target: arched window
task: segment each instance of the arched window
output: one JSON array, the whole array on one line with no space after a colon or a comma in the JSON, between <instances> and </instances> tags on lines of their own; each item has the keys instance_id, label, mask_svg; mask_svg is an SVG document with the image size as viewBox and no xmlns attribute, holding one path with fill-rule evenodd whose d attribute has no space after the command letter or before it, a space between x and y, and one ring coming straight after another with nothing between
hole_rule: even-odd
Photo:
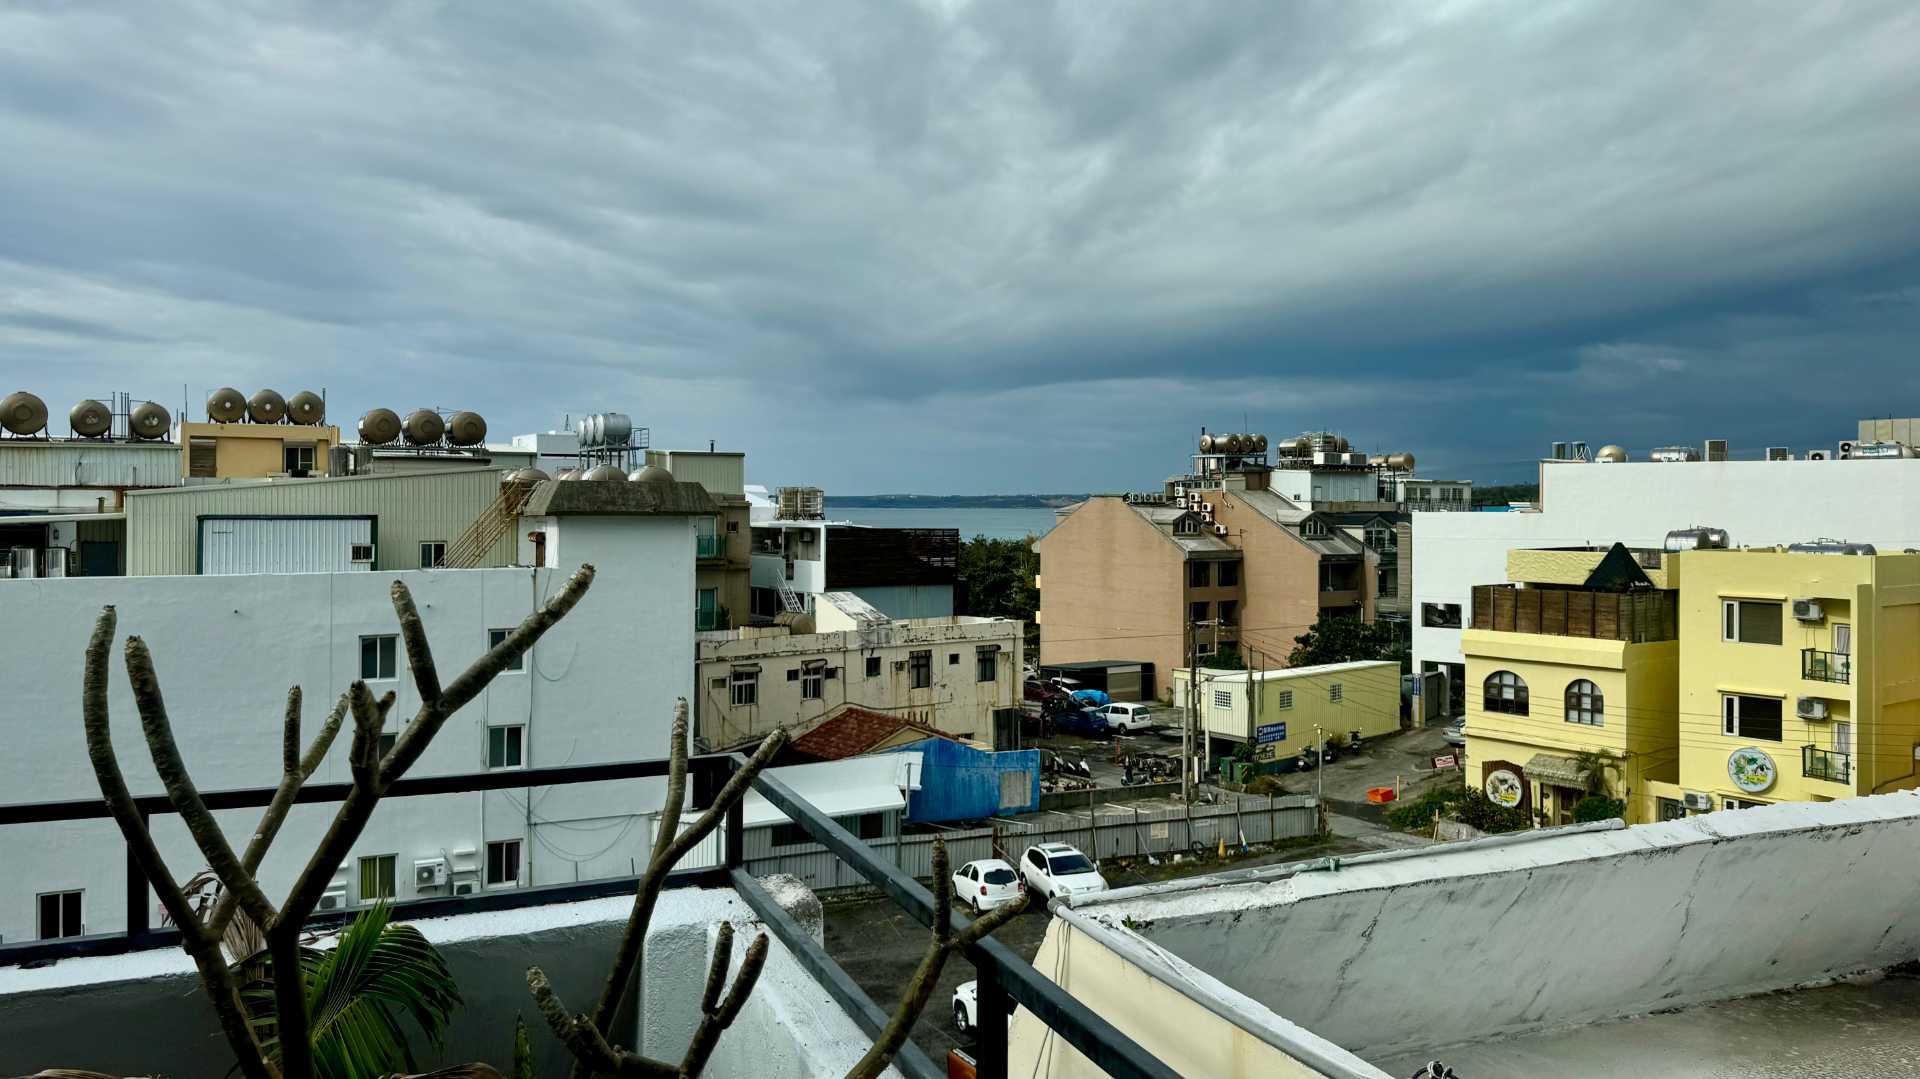
<instances>
[{"instance_id":1,"label":"arched window","mask_svg":"<svg viewBox=\"0 0 1920 1079\"><path fill-rule=\"evenodd\" d=\"M1581 679L1569 683L1565 692L1565 720L1570 722L1596 726L1603 726L1604 706L1602 691L1596 684L1588 680Z\"/></svg>"},{"instance_id":2,"label":"arched window","mask_svg":"<svg viewBox=\"0 0 1920 1079\"><path fill-rule=\"evenodd\" d=\"M1528 686L1517 674L1505 670L1492 673L1485 680L1483 687L1483 706L1486 711L1526 716L1529 712Z\"/></svg>"}]
</instances>

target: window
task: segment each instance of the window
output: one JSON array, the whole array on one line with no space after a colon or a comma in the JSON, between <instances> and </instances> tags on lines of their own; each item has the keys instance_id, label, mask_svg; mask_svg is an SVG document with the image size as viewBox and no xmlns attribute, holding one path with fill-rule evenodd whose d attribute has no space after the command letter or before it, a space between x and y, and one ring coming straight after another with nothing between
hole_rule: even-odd
<instances>
[{"instance_id":1,"label":"window","mask_svg":"<svg viewBox=\"0 0 1920 1079\"><path fill-rule=\"evenodd\" d=\"M393 635L365 636L360 638L360 678L367 681L395 679L397 673L397 637Z\"/></svg>"},{"instance_id":2,"label":"window","mask_svg":"<svg viewBox=\"0 0 1920 1079\"><path fill-rule=\"evenodd\" d=\"M1596 684L1588 680L1583 679L1570 682L1565 691L1565 721L1594 726L1604 726L1604 705L1602 692Z\"/></svg>"},{"instance_id":3,"label":"window","mask_svg":"<svg viewBox=\"0 0 1920 1079\"><path fill-rule=\"evenodd\" d=\"M1236 561L1225 561L1218 563L1216 584L1222 587L1231 587L1238 586L1240 582L1240 563Z\"/></svg>"},{"instance_id":4,"label":"window","mask_svg":"<svg viewBox=\"0 0 1920 1079\"><path fill-rule=\"evenodd\" d=\"M1293 694L1291 690L1284 690L1277 693L1276 698L1276 707L1280 710L1290 710L1293 706Z\"/></svg>"},{"instance_id":5,"label":"window","mask_svg":"<svg viewBox=\"0 0 1920 1079\"><path fill-rule=\"evenodd\" d=\"M1312 538L1325 538L1328 534L1328 528L1325 522L1317 518L1309 518L1301 523L1301 531L1303 535Z\"/></svg>"},{"instance_id":6,"label":"window","mask_svg":"<svg viewBox=\"0 0 1920 1079\"><path fill-rule=\"evenodd\" d=\"M1204 601L1190 603L1190 620L1194 623L1206 623L1210 617L1210 604Z\"/></svg>"},{"instance_id":7,"label":"window","mask_svg":"<svg viewBox=\"0 0 1920 1079\"><path fill-rule=\"evenodd\" d=\"M717 588L703 588L696 591L696 630L707 631L722 629L720 622Z\"/></svg>"},{"instance_id":8,"label":"window","mask_svg":"<svg viewBox=\"0 0 1920 1079\"><path fill-rule=\"evenodd\" d=\"M728 520L726 523L726 531L730 534L737 534L739 529L739 522L735 520Z\"/></svg>"},{"instance_id":9,"label":"window","mask_svg":"<svg viewBox=\"0 0 1920 1079\"><path fill-rule=\"evenodd\" d=\"M524 763L524 726L520 725L488 726L488 767L493 769L522 767Z\"/></svg>"},{"instance_id":10,"label":"window","mask_svg":"<svg viewBox=\"0 0 1920 1079\"><path fill-rule=\"evenodd\" d=\"M731 705L736 706L751 706L757 704L758 675L760 669L756 667L734 667L730 675Z\"/></svg>"},{"instance_id":11,"label":"window","mask_svg":"<svg viewBox=\"0 0 1920 1079\"><path fill-rule=\"evenodd\" d=\"M1338 703L1343 701L1343 683L1332 683L1328 689L1329 702Z\"/></svg>"},{"instance_id":12,"label":"window","mask_svg":"<svg viewBox=\"0 0 1920 1079\"><path fill-rule=\"evenodd\" d=\"M1515 673L1508 671L1497 671L1487 677L1483 685L1483 706L1486 711L1518 715L1529 715L1529 702L1527 684Z\"/></svg>"},{"instance_id":13,"label":"window","mask_svg":"<svg viewBox=\"0 0 1920 1079\"><path fill-rule=\"evenodd\" d=\"M488 634L488 647L489 651L500 646L510 635L512 631L508 629L489 629ZM525 652L523 652L512 660L503 670L508 671L521 671L524 667Z\"/></svg>"},{"instance_id":14,"label":"window","mask_svg":"<svg viewBox=\"0 0 1920 1079\"><path fill-rule=\"evenodd\" d=\"M446 543L442 541L427 541L421 543L419 548L420 556L420 567L424 569L439 568L444 567Z\"/></svg>"},{"instance_id":15,"label":"window","mask_svg":"<svg viewBox=\"0 0 1920 1079\"><path fill-rule=\"evenodd\" d=\"M1218 620L1223 625L1231 626L1237 624L1237 613L1238 601L1230 600L1223 600L1218 603Z\"/></svg>"},{"instance_id":16,"label":"window","mask_svg":"<svg viewBox=\"0 0 1920 1079\"><path fill-rule=\"evenodd\" d=\"M382 733L378 740L378 754L383 761L393 749L397 741L397 733Z\"/></svg>"},{"instance_id":17,"label":"window","mask_svg":"<svg viewBox=\"0 0 1920 1079\"><path fill-rule=\"evenodd\" d=\"M1202 588L1211 586L1211 568L1210 563L1203 561L1188 562L1188 587Z\"/></svg>"},{"instance_id":18,"label":"window","mask_svg":"<svg viewBox=\"0 0 1920 1079\"><path fill-rule=\"evenodd\" d=\"M1782 643L1783 608L1781 603L1740 600L1725 600L1723 604L1723 639L1732 642L1778 645Z\"/></svg>"},{"instance_id":19,"label":"window","mask_svg":"<svg viewBox=\"0 0 1920 1079\"><path fill-rule=\"evenodd\" d=\"M1367 525L1364 531L1366 545L1373 550L1384 552L1394 548L1394 538L1392 530L1383 525Z\"/></svg>"},{"instance_id":20,"label":"window","mask_svg":"<svg viewBox=\"0 0 1920 1079\"><path fill-rule=\"evenodd\" d=\"M835 818L835 822L862 840L882 838L885 834L885 817L883 813L875 812L856 816ZM770 842L776 847L805 845L816 841L799 826L793 822L774 826Z\"/></svg>"},{"instance_id":21,"label":"window","mask_svg":"<svg viewBox=\"0 0 1920 1079\"><path fill-rule=\"evenodd\" d=\"M1723 732L1727 735L1750 739L1776 741L1782 741L1782 700L1778 698L1762 697L1728 694L1723 696Z\"/></svg>"},{"instance_id":22,"label":"window","mask_svg":"<svg viewBox=\"0 0 1920 1079\"><path fill-rule=\"evenodd\" d=\"M981 647L976 649L976 681L982 683L996 681L998 674L997 649L990 647Z\"/></svg>"},{"instance_id":23,"label":"window","mask_svg":"<svg viewBox=\"0 0 1920 1079\"><path fill-rule=\"evenodd\" d=\"M83 933L82 908L83 889L39 894L37 898L39 939L47 940L78 936Z\"/></svg>"},{"instance_id":24,"label":"window","mask_svg":"<svg viewBox=\"0 0 1920 1079\"><path fill-rule=\"evenodd\" d=\"M1460 604L1422 603L1422 625L1427 628L1462 628L1462 609Z\"/></svg>"},{"instance_id":25,"label":"window","mask_svg":"<svg viewBox=\"0 0 1920 1079\"><path fill-rule=\"evenodd\" d=\"M824 661L814 661L804 665L800 672L801 696L802 700L818 700L824 696L824 683L826 666Z\"/></svg>"},{"instance_id":26,"label":"window","mask_svg":"<svg viewBox=\"0 0 1920 1079\"><path fill-rule=\"evenodd\" d=\"M213 439L194 438L190 440L188 450L188 475L192 477L202 477L209 478L217 476L217 442Z\"/></svg>"},{"instance_id":27,"label":"window","mask_svg":"<svg viewBox=\"0 0 1920 1079\"><path fill-rule=\"evenodd\" d=\"M931 683L931 651L915 651L910 653L909 660L910 688L928 688Z\"/></svg>"},{"instance_id":28,"label":"window","mask_svg":"<svg viewBox=\"0 0 1920 1079\"><path fill-rule=\"evenodd\" d=\"M881 676L882 668L882 658L878 656L867 656L865 660L865 676L869 678Z\"/></svg>"},{"instance_id":29,"label":"window","mask_svg":"<svg viewBox=\"0 0 1920 1079\"><path fill-rule=\"evenodd\" d=\"M1199 521L1191 515L1186 515L1177 519L1174 525L1174 532L1178 535L1190 535L1197 534L1199 530Z\"/></svg>"},{"instance_id":30,"label":"window","mask_svg":"<svg viewBox=\"0 0 1920 1079\"><path fill-rule=\"evenodd\" d=\"M284 445L283 450L283 471L290 473L311 472L315 466L315 447L311 445Z\"/></svg>"},{"instance_id":31,"label":"window","mask_svg":"<svg viewBox=\"0 0 1920 1079\"><path fill-rule=\"evenodd\" d=\"M392 899L395 894L395 874L397 854L387 854L361 858L359 863L360 901L369 903L382 899Z\"/></svg>"},{"instance_id":32,"label":"window","mask_svg":"<svg viewBox=\"0 0 1920 1079\"><path fill-rule=\"evenodd\" d=\"M957 665L960 661L960 654L956 652L949 654L949 666Z\"/></svg>"},{"instance_id":33,"label":"window","mask_svg":"<svg viewBox=\"0 0 1920 1079\"><path fill-rule=\"evenodd\" d=\"M1728 797L1723 797L1722 802L1724 809L1736 810L1760 807L1770 804L1766 802Z\"/></svg>"},{"instance_id":34,"label":"window","mask_svg":"<svg viewBox=\"0 0 1920 1079\"><path fill-rule=\"evenodd\" d=\"M506 885L511 886L519 883L521 859L521 839L500 840L487 843L486 886Z\"/></svg>"}]
</instances>

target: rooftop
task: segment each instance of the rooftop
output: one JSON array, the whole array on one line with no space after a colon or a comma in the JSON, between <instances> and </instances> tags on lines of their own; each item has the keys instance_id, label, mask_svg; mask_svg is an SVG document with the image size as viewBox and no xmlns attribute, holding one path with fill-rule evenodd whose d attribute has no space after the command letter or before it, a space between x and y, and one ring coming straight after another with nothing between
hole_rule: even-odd
<instances>
[{"instance_id":1,"label":"rooftop","mask_svg":"<svg viewBox=\"0 0 1920 1079\"><path fill-rule=\"evenodd\" d=\"M688 516L717 514L720 508L699 483L687 482L655 483L625 481L549 481L539 483L521 511L523 516Z\"/></svg>"},{"instance_id":2,"label":"rooftop","mask_svg":"<svg viewBox=\"0 0 1920 1079\"><path fill-rule=\"evenodd\" d=\"M789 751L795 755L823 761L839 760L871 752L905 733L912 735L914 740L931 737L958 741L958 737L908 718L856 706L849 706L802 734L790 744Z\"/></svg>"}]
</instances>

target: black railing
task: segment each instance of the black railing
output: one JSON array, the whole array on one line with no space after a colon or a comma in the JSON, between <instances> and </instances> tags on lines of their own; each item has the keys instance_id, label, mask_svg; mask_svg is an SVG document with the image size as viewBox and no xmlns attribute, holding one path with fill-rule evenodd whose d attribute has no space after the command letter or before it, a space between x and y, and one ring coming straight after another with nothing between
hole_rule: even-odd
<instances>
[{"instance_id":1,"label":"black railing","mask_svg":"<svg viewBox=\"0 0 1920 1079\"><path fill-rule=\"evenodd\" d=\"M1851 668L1851 654L1807 648L1802 650L1802 675L1804 679L1843 684L1850 684Z\"/></svg>"},{"instance_id":2,"label":"black railing","mask_svg":"<svg viewBox=\"0 0 1920 1079\"><path fill-rule=\"evenodd\" d=\"M1006 1079L1006 1022L1014 1004L1020 1004L1114 1079L1179 1079L1174 1071L990 936L967 950L978 980L977 1074L985 1079ZM724 865L675 871L666 886L732 887L869 1038L878 1038L890 1019L744 867L744 806L736 801L723 824ZM764 771L752 781L755 790L922 925L931 927L935 902L927 889ZM128 850L124 932L0 945L0 967L179 945L179 931L149 925L149 883ZM385 795L386 799L664 777L669 763L658 760L399 779ZM638 876L587 882L537 886L469 895L393 901L395 914L408 919L534 906L633 893ZM78 800L0 805L0 826L112 819L104 800ZM696 806L708 804L730 774L747 762L739 753L691 757L688 770ZM208 809L265 808L275 794L273 787L201 792ZM911 1041L902 1046L894 1065L911 1079L938 1079L948 1074ZM305 785L294 798L297 804L340 802L348 795L350 783ZM134 800L143 817L176 812L166 795L145 795ZM342 924L355 910L316 913L307 924L318 929ZM956 932L966 922L954 914Z\"/></svg>"},{"instance_id":3,"label":"black railing","mask_svg":"<svg viewBox=\"0 0 1920 1079\"><path fill-rule=\"evenodd\" d=\"M1820 749L1813 745L1805 745L1803 749L1803 773L1805 777L1844 783L1851 782L1851 753Z\"/></svg>"}]
</instances>

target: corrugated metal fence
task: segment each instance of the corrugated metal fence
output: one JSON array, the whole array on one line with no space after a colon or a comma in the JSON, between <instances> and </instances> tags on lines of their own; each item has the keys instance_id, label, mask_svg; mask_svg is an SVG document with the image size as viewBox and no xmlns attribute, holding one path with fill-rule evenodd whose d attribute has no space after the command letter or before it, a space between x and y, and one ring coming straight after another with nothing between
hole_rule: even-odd
<instances>
[{"instance_id":1,"label":"corrugated metal fence","mask_svg":"<svg viewBox=\"0 0 1920 1079\"><path fill-rule=\"evenodd\" d=\"M1180 806L1146 811L1117 806L1098 806L1092 815L1051 812L1014 819L996 819L991 826L942 832L953 868L980 858L998 857L1015 862L1026 847L1043 842L1071 843L1096 860L1191 851L1195 846L1212 849L1223 839L1230 845L1311 837L1318 832L1319 813L1313 798L1306 796L1231 799L1225 804L1192 806L1190 829L1188 811ZM817 892L864 888L868 882L816 843L775 848L772 843L773 829L754 829L745 835L745 867L757 877L778 873L797 876ZM932 834L872 837L866 844L916 878L927 879L932 873ZM683 864L695 864L698 853Z\"/></svg>"}]
</instances>

